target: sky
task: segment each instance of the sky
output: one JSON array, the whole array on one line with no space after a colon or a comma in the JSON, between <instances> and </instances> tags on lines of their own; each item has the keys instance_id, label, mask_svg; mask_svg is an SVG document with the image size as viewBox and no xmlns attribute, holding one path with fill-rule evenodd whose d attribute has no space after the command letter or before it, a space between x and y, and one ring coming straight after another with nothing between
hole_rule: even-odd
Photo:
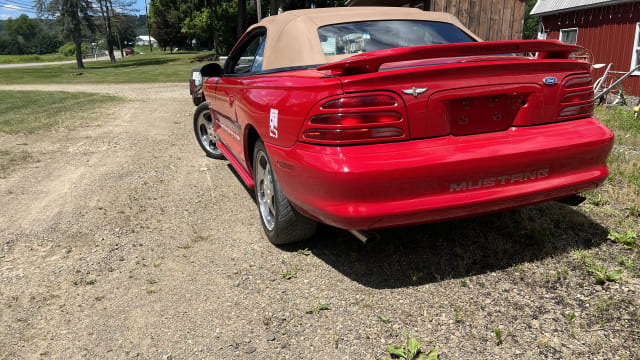
<instances>
[{"instance_id":1,"label":"sky","mask_svg":"<svg viewBox=\"0 0 640 360\"><path fill-rule=\"evenodd\" d=\"M0 0L0 20L5 20L9 18L16 18L22 14L25 14L32 18L36 18L37 16L33 7L36 1L32 0ZM136 0L136 3L133 7L139 10L138 15L144 14L145 0Z\"/></svg>"}]
</instances>

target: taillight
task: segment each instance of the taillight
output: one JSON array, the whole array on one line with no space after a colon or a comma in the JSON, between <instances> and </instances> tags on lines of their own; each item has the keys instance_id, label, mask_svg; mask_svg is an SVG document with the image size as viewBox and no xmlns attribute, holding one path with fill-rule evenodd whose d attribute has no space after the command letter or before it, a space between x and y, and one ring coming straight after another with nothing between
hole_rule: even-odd
<instances>
[{"instance_id":1,"label":"taillight","mask_svg":"<svg viewBox=\"0 0 640 360\"><path fill-rule=\"evenodd\" d=\"M566 107L561 110L559 114L559 117L572 117L578 115L592 115L594 106L592 102L589 104L572 106Z\"/></svg>"},{"instance_id":2,"label":"taillight","mask_svg":"<svg viewBox=\"0 0 640 360\"><path fill-rule=\"evenodd\" d=\"M589 76L585 76L583 77L579 77L569 78L569 79L565 81L564 86L565 89L569 89L585 87L592 87L592 78Z\"/></svg>"},{"instance_id":3,"label":"taillight","mask_svg":"<svg viewBox=\"0 0 640 360\"><path fill-rule=\"evenodd\" d=\"M380 127L376 128L350 129L337 130L323 129L316 129L306 130L303 134L304 139L314 140L337 141L337 142L383 138L394 137L398 137L403 135L403 131L401 129L393 127Z\"/></svg>"},{"instance_id":4,"label":"taillight","mask_svg":"<svg viewBox=\"0 0 640 360\"><path fill-rule=\"evenodd\" d=\"M592 101L594 95L593 90L589 90L587 91L571 93L564 95L561 99L560 103L563 104L572 103L590 100Z\"/></svg>"},{"instance_id":5,"label":"taillight","mask_svg":"<svg viewBox=\"0 0 640 360\"><path fill-rule=\"evenodd\" d=\"M396 105L396 100L392 97L388 95L367 95L365 96L361 96L342 98L337 99L329 101L325 103L320 107L323 109L345 109L367 107L390 106Z\"/></svg>"},{"instance_id":6,"label":"taillight","mask_svg":"<svg viewBox=\"0 0 640 360\"><path fill-rule=\"evenodd\" d=\"M558 120L568 120L588 117L593 115L593 98L594 94L592 86L592 78L588 75L573 76L566 79L563 84L558 115Z\"/></svg>"},{"instance_id":7,"label":"taillight","mask_svg":"<svg viewBox=\"0 0 640 360\"><path fill-rule=\"evenodd\" d=\"M387 112L352 113L328 114L322 114L313 116L309 120L310 124L329 125L334 125L338 126L345 125L373 124L398 122L402 120L401 115L396 112L387 111Z\"/></svg>"},{"instance_id":8,"label":"taillight","mask_svg":"<svg viewBox=\"0 0 640 360\"><path fill-rule=\"evenodd\" d=\"M320 103L313 108L308 119L305 123L300 136L300 141L323 144L353 144L400 140L409 138L404 102L392 93L368 93L366 94L351 94L329 99Z\"/></svg>"}]
</instances>

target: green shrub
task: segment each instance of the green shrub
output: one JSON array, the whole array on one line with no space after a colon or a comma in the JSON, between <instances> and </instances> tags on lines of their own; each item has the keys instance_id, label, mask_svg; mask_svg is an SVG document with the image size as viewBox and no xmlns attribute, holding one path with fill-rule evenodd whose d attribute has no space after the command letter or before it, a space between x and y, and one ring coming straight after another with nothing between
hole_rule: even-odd
<instances>
[{"instance_id":1,"label":"green shrub","mask_svg":"<svg viewBox=\"0 0 640 360\"><path fill-rule=\"evenodd\" d=\"M74 56L75 54L75 45L71 42L67 43L66 43L59 48L58 51L61 55L66 56ZM83 43L82 42L81 48L82 46L82 53L84 54L88 54L89 52L89 48L87 44Z\"/></svg>"}]
</instances>

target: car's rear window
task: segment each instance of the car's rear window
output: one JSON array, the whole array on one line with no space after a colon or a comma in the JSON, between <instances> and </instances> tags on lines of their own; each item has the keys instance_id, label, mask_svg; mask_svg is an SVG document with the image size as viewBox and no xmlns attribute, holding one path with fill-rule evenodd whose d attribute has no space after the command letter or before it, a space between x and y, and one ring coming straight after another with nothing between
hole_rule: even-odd
<instances>
[{"instance_id":1,"label":"car's rear window","mask_svg":"<svg viewBox=\"0 0 640 360\"><path fill-rule=\"evenodd\" d=\"M403 47L438 44L470 42L475 40L455 26L449 23L426 21L396 20L385 20L383 21L369 21L338 24L324 26L319 28L318 32L324 54L328 56L335 55L355 54L378 50Z\"/></svg>"}]
</instances>

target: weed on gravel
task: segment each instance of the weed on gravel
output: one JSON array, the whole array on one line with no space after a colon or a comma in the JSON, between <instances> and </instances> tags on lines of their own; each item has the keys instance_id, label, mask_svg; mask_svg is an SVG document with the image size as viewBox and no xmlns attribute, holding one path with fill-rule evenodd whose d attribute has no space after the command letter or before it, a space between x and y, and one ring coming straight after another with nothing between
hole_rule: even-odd
<instances>
[{"instance_id":1,"label":"weed on gravel","mask_svg":"<svg viewBox=\"0 0 640 360\"><path fill-rule=\"evenodd\" d=\"M635 231L631 230L627 230L626 232L622 233L618 233L614 231L610 231L608 238L609 239L619 243L623 244L626 248L631 249L636 245L637 236Z\"/></svg>"},{"instance_id":2,"label":"weed on gravel","mask_svg":"<svg viewBox=\"0 0 640 360\"><path fill-rule=\"evenodd\" d=\"M280 273L280 277L284 279L289 280L294 278L297 277L298 269L299 268L295 267L294 268L283 271Z\"/></svg>"},{"instance_id":3,"label":"weed on gravel","mask_svg":"<svg viewBox=\"0 0 640 360\"><path fill-rule=\"evenodd\" d=\"M325 311L330 310L330 304L317 304L319 305L315 305L311 308L305 311L305 314L308 314L319 315L321 311Z\"/></svg>"},{"instance_id":4,"label":"weed on gravel","mask_svg":"<svg viewBox=\"0 0 640 360\"><path fill-rule=\"evenodd\" d=\"M392 359L417 360L439 360L439 353L437 349L432 349L427 352L423 352L421 348L423 345L414 338L409 338L405 335L405 340L404 344L400 345L387 345L386 348ZM378 360L385 360L390 359L386 357Z\"/></svg>"},{"instance_id":5,"label":"weed on gravel","mask_svg":"<svg viewBox=\"0 0 640 360\"><path fill-rule=\"evenodd\" d=\"M597 284L603 284L607 281L616 282L620 280L622 273L622 269L609 270L606 265L600 264L594 264L587 266L587 271L593 275Z\"/></svg>"},{"instance_id":6,"label":"weed on gravel","mask_svg":"<svg viewBox=\"0 0 640 360\"><path fill-rule=\"evenodd\" d=\"M626 257L620 256L618 259L618 263L621 265L625 266L628 270L635 271L633 272L637 271L637 267L632 257Z\"/></svg>"}]
</instances>

